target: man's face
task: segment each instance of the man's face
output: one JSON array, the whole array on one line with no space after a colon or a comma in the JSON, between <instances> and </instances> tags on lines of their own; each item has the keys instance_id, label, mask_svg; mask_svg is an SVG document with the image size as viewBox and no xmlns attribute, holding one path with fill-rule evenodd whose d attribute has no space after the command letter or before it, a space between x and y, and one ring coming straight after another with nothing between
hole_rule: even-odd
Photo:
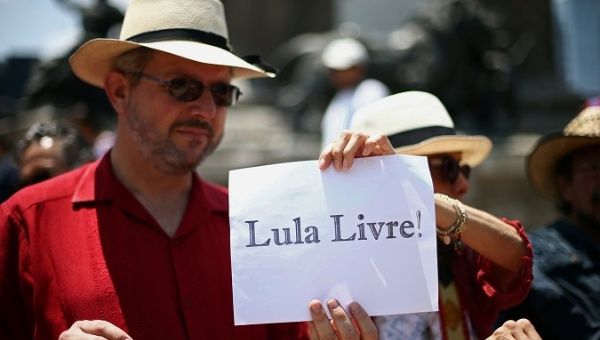
<instances>
[{"instance_id":1,"label":"man's face","mask_svg":"<svg viewBox=\"0 0 600 340\"><path fill-rule=\"evenodd\" d=\"M329 70L329 74L331 81L333 85L336 89L343 89L352 87L358 85L364 77L364 68L360 66L354 66L344 70Z\"/></svg>"},{"instance_id":2,"label":"man's face","mask_svg":"<svg viewBox=\"0 0 600 340\"><path fill-rule=\"evenodd\" d=\"M589 227L593 227L600 228L600 147L591 147L578 152L573 156L571 164L572 174L571 179L560 179L560 187L564 198L571 206L571 216L576 222L585 224Z\"/></svg>"},{"instance_id":3,"label":"man's face","mask_svg":"<svg viewBox=\"0 0 600 340\"><path fill-rule=\"evenodd\" d=\"M163 84L144 77L133 87L127 110L126 125L137 148L144 158L151 160L154 167L163 172L171 174L184 174L193 169L206 157L215 150L222 139L227 108L216 104L211 93L208 89L211 85L229 83L231 78L231 71L229 67L196 63L173 55L157 52L148 63L143 72L155 78L168 81L177 78L187 78L201 82L205 88L200 97L195 100L185 102L174 98Z\"/></svg>"}]
</instances>

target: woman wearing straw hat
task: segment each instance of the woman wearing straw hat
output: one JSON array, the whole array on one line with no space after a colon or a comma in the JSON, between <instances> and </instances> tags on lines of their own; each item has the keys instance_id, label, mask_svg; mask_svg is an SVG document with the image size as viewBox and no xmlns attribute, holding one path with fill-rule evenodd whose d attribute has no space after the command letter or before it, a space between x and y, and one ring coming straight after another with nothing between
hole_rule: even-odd
<instances>
[{"instance_id":1,"label":"woman wearing straw hat","mask_svg":"<svg viewBox=\"0 0 600 340\"><path fill-rule=\"evenodd\" d=\"M363 147L373 149L364 143L373 144L374 136L387 136L396 153L427 156L434 186L438 240L438 265L440 296L440 312L380 317L375 318L382 339L470 339L483 338L492 334L492 326L501 310L516 305L525 298L532 280L531 270L532 260L531 248L520 222L497 218L488 213L461 203L469 188L468 176L471 168L480 164L488 155L492 146L491 141L483 136L457 135L447 110L436 97L428 93L416 91L410 91L386 97L364 107L356 113L352 122L352 130L344 133L339 139L324 150L321 155L321 167L349 168L355 155L360 154ZM386 145L383 140L377 145Z\"/></svg>"},{"instance_id":2,"label":"woman wearing straw hat","mask_svg":"<svg viewBox=\"0 0 600 340\"><path fill-rule=\"evenodd\" d=\"M541 138L527 158L526 169L530 182L542 195L556 203L563 216L546 226L532 231L530 237L534 251L534 279L530 293L521 305L506 313L505 317L527 317L535 324L544 339L600 339L600 106L590 106L581 111L561 132L549 134Z\"/></svg>"}]
</instances>

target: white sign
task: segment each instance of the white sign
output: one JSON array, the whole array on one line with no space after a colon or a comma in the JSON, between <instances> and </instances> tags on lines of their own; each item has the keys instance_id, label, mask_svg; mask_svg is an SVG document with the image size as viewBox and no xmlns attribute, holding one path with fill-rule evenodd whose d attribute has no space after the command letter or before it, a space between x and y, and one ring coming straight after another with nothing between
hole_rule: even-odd
<instances>
[{"instance_id":1,"label":"white sign","mask_svg":"<svg viewBox=\"0 0 600 340\"><path fill-rule=\"evenodd\" d=\"M310 320L308 302L315 298L323 301L336 297L344 307L353 300L359 302L371 316L434 311L438 311L438 299L435 218L432 183L425 157L392 155L356 159L351 170L337 171L332 167L322 171L318 169L317 160L278 164L231 171L229 176L232 273L235 325L303 321Z\"/></svg>"}]
</instances>

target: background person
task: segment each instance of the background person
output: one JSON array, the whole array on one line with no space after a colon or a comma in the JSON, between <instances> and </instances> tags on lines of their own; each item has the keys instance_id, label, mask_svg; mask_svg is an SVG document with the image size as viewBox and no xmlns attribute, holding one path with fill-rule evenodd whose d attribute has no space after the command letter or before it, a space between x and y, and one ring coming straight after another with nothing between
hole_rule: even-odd
<instances>
[{"instance_id":1,"label":"background person","mask_svg":"<svg viewBox=\"0 0 600 340\"><path fill-rule=\"evenodd\" d=\"M19 189L19 169L11 154L12 144L7 135L0 135L0 203L8 198Z\"/></svg>"},{"instance_id":2,"label":"background person","mask_svg":"<svg viewBox=\"0 0 600 340\"><path fill-rule=\"evenodd\" d=\"M377 99L387 96L389 92L388 88L378 80L365 78L366 69L369 56L366 48L360 41L350 38L340 38L329 43L325 48L321 56L321 60L328 73L329 79L336 92L327 107L321 122L322 148L337 138L341 132L349 128L352 117L359 108Z\"/></svg>"},{"instance_id":3,"label":"background person","mask_svg":"<svg viewBox=\"0 0 600 340\"><path fill-rule=\"evenodd\" d=\"M534 279L530 293L523 303L506 313L502 318L525 317L533 321L543 339L600 339L600 105L586 108L567 124L562 132L549 134L541 138L528 156L526 167L530 182L545 197L555 202L562 214L560 218L546 226L532 231L530 237L534 251Z\"/></svg>"},{"instance_id":4,"label":"background person","mask_svg":"<svg viewBox=\"0 0 600 340\"><path fill-rule=\"evenodd\" d=\"M16 155L19 167L21 188L22 187L40 182L66 172L94 159L91 151L75 128L71 127L64 123L56 122L40 122L31 126L20 141L16 144Z\"/></svg>"},{"instance_id":5,"label":"background person","mask_svg":"<svg viewBox=\"0 0 600 340\"><path fill-rule=\"evenodd\" d=\"M438 267L440 294L440 312L374 317L382 339L460 338L484 338L492 334L492 326L501 310L516 305L525 298L531 283L531 248L520 222L497 218L488 213L461 203L469 189L468 177L470 168L479 165L487 156L492 146L491 141L483 136L470 136L457 134L450 116L440 101L430 93L411 91L390 96L372 103L357 112L352 123L352 131L345 132L337 143L324 150L325 164L333 163L338 169L351 167L353 156L362 152L359 142L371 135L386 135L398 154L427 155L435 192L436 220L438 236Z\"/></svg>"}]
</instances>

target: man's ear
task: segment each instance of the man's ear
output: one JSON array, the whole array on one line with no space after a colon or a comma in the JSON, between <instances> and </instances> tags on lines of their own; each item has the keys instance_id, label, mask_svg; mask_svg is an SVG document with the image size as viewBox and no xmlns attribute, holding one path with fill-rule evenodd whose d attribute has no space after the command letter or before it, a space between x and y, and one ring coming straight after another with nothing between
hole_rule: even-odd
<instances>
[{"instance_id":1,"label":"man's ear","mask_svg":"<svg viewBox=\"0 0 600 340\"><path fill-rule=\"evenodd\" d=\"M129 97L131 94L131 85L129 79L123 74L119 72L115 71L109 71L105 77L104 82L104 89L114 109L118 115L124 114L125 110L130 99Z\"/></svg>"}]
</instances>

